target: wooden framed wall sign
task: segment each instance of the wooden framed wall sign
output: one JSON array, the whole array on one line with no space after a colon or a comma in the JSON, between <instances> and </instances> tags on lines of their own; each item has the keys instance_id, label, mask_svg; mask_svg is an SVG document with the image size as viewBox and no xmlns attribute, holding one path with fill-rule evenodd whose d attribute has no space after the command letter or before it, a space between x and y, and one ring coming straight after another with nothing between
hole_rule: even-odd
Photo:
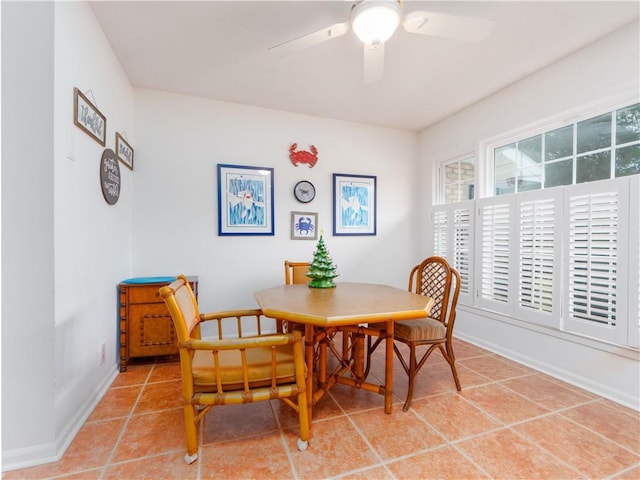
<instances>
[{"instance_id":1,"label":"wooden framed wall sign","mask_svg":"<svg viewBox=\"0 0 640 480\"><path fill-rule=\"evenodd\" d=\"M134 160L134 150L128 142L124 139L120 133L116 132L116 153L118 160L131 170L133 170Z\"/></svg>"},{"instance_id":2,"label":"wooden framed wall sign","mask_svg":"<svg viewBox=\"0 0 640 480\"><path fill-rule=\"evenodd\" d=\"M101 145L105 147L106 141L106 118L88 99L78 88L74 88L74 124L84 131Z\"/></svg>"},{"instance_id":3,"label":"wooden framed wall sign","mask_svg":"<svg viewBox=\"0 0 640 480\"><path fill-rule=\"evenodd\" d=\"M114 205L119 200L121 180L119 164L114 151L108 148L104 150L101 158L100 167L100 179L102 192L106 202L110 205Z\"/></svg>"}]
</instances>

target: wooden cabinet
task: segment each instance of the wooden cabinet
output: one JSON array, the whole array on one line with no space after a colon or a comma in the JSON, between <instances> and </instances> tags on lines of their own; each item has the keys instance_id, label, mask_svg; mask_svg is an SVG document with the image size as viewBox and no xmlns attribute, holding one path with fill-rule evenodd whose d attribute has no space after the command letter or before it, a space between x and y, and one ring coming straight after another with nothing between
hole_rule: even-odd
<instances>
[{"instance_id":1,"label":"wooden cabinet","mask_svg":"<svg viewBox=\"0 0 640 480\"><path fill-rule=\"evenodd\" d=\"M118 288L119 296L119 331L120 353L120 372L126 371L129 360L134 358L176 355L178 351L175 333L172 320L163 300L159 294L159 290L162 286L170 284L174 277L146 277L126 280L119 284ZM187 278L196 296L198 291L198 276L188 276Z\"/></svg>"}]
</instances>

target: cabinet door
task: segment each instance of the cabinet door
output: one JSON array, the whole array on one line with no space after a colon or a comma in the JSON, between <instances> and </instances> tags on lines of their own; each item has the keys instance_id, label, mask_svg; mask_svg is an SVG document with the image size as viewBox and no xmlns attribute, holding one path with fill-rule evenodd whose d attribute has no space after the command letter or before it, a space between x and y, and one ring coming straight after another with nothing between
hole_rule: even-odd
<instances>
[{"instance_id":1,"label":"cabinet door","mask_svg":"<svg viewBox=\"0 0 640 480\"><path fill-rule=\"evenodd\" d=\"M156 304L144 304L136 305L134 304L129 306L129 337L128 341L129 353L129 358L162 355L170 355L178 353L177 340L171 317L164 303L158 303Z\"/></svg>"}]
</instances>

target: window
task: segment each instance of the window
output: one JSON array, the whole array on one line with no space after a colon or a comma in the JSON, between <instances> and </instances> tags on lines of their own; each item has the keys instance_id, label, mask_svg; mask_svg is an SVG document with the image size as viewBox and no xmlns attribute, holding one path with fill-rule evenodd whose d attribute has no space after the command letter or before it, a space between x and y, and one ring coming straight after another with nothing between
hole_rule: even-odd
<instances>
[{"instance_id":1,"label":"window","mask_svg":"<svg viewBox=\"0 0 640 480\"><path fill-rule=\"evenodd\" d=\"M493 175L494 195L500 195L620 177L640 173L640 104L635 104L577 122L493 148Z\"/></svg>"},{"instance_id":2,"label":"window","mask_svg":"<svg viewBox=\"0 0 640 480\"><path fill-rule=\"evenodd\" d=\"M440 171L440 179L439 183L440 189L440 204L448 204L466 200L473 199L475 194L475 167L473 155L466 155L457 159L442 164Z\"/></svg>"},{"instance_id":3,"label":"window","mask_svg":"<svg viewBox=\"0 0 640 480\"><path fill-rule=\"evenodd\" d=\"M476 173L472 156L461 157L440 165L439 204L432 208L432 218L434 253L446 258L461 274L461 304L495 312L521 321L640 349L640 103L628 103L619 108L610 108L583 117L571 124L555 124L493 142L487 151L486 176L482 170L480 177L489 180L480 194L491 196L474 200L473 189Z\"/></svg>"}]
</instances>

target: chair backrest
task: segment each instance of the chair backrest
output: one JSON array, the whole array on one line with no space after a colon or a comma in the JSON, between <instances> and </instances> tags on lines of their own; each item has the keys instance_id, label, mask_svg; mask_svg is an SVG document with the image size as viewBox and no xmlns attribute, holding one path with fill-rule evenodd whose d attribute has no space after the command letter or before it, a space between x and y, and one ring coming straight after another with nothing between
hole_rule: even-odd
<instances>
[{"instance_id":1,"label":"chair backrest","mask_svg":"<svg viewBox=\"0 0 640 480\"><path fill-rule=\"evenodd\" d=\"M298 284L304 284L308 283L311 279L305 275L307 274L309 267L309 262L298 262L284 261L285 275L285 285Z\"/></svg>"},{"instance_id":2,"label":"chair backrest","mask_svg":"<svg viewBox=\"0 0 640 480\"><path fill-rule=\"evenodd\" d=\"M171 315L179 342L185 342L190 338L201 339L199 319L199 313L197 301L188 281L184 275L180 275L176 280L169 285L161 288L160 292Z\"/></svg>"},{"instance_id":3,"label":"chair backrest","mask_svg":"<svg viewBox=\"0 0 640 480\"><path fill-rule=\"evenodd\" d=\"M429 317L439 320L448 326L449 331L453 328L453 324L455 320L457 302L460 290L460 276L457 270L449 265L446 259L438 256L431 256L412 268L409 278L409 291L433 298L434 304L430 312Z\"/></svg>"}]
</instances>

